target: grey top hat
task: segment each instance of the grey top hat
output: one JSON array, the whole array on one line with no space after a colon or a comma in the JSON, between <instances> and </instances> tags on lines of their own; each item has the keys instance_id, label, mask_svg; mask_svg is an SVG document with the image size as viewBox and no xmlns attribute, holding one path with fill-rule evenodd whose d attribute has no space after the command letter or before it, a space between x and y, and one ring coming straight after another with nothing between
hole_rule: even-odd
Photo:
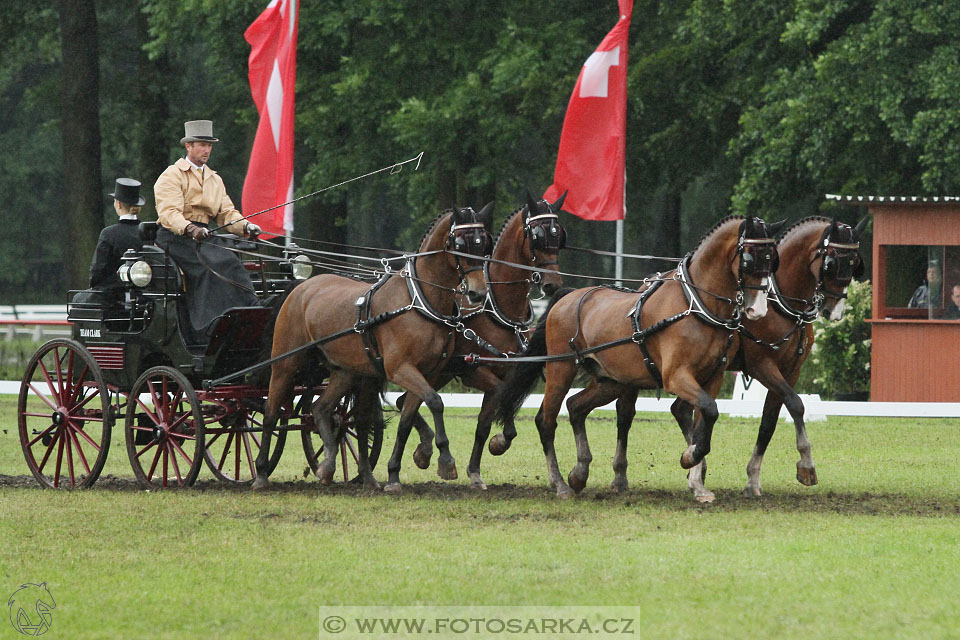
<instances>
[{"instance_id":1,"label":"grey top hat","mask_svg":"<svg viewBox=\"0 0 960 640\"><path fill-rule=\"evenodd\" d=\"M128 205L143 206L145 203L145 198L140 195L141 182L130 178L117 178L114 193L108 194L115 199Z\"/></svg>"},{"instance_id":2,"label":"grey top hat","mask_svg":"<svg viewBox=\"0 0 960 640\"><path fill-rule=\"evenodd\" d=\"M190 121L184 123L185 136L180 140L181 144L189 142L196 142L200 141L207 142L217 142L220 140L216 138L212 134L213 124L211 120L196 120Z\"/></svg>"}]
</instances>

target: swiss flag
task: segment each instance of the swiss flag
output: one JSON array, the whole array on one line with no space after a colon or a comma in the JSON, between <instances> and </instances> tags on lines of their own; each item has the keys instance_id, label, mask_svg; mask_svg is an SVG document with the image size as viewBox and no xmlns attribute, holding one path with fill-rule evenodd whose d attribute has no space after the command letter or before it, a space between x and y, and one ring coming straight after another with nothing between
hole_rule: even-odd
<instances>
[{"instance_id":1,"label":"swiss flag","mask_svg":"<svg viewBox=\"0 0 960 640\"><path fill-rule=\"evenodd\" d=\"M553 201L565 191L569 191L563 209L585 219L607 221L624 219L625 142L628 46L628 34L634 0L619 0L620 19L583 66L567 108L560 141L553 185L544 193L544 200Z\"/></svg>"},{"instance_id":2,"label":"swiss flag","mask_svg":"<svg viewBox=\"0 0 960 640\"><path fill-rule=\"evenodd\" d=\"M260 115L260 119L242 192L242 209L245 216L293 200L294 101L298 12L298 0L272 0L264 11L245 31L244 36L252 48L249 59L249 80L253 99ZM255 217L251 221L261 226L266 234L283 235L285 230L293 231L293 205L291 204Z\"/></svg>"}]
</instances>

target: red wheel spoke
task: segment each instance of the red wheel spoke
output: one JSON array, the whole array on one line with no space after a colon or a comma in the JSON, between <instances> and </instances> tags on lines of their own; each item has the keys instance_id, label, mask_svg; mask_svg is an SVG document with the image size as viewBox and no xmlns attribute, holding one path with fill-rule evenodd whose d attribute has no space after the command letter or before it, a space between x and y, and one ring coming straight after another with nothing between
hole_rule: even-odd
<instances>
[{"instance_id":1,"label":"red wheel spoke","mask_svg":"<svg viewBox=\"0 0 960 640\"><path fill-rule=\"evenodd\" d=\"M89 365L85 365L83 370L76 378L78 381L71 394L70 401L71 406L75 405L78 400L79 395L84 388L84 381L86 376L89 371ZM71 350L71 370L73 363L73 353ZM74 379L71 372L70 381Z\"/></svg>"},{"instance_id":2,"label":"red wheel spoke","mask_svg":"<svg viewBox=\"0 0 960 640\"><path fill-rule=\"evenodd\" d=\"M341 465L343 470L344 480L345 483L349 483L349 480L346 453L347 449L343 441L341 441L340 446L341 461Z\"/></svg>"},{"instance_id":3,"label":"red wheel spoke","mask_svg":"<svg viewBox=\"0 0 960 640\"><path fill-rule=\"evenodd\" d=\"M81 435L98 451L102 448L82 429L72 424L72 421L69 426L77 433Z\"/></svg>"},{"instance_id":4,"label":"red wheel spoke","mask_svg":"<svg viewBox=\"0 0 960 640\"><path fill-rule=\"evenodd\" d=\"M60 476L61 472L64 443L64 439L62 436L62 431L58 429L59 442L56 463L54 481L54 487L59 487Z\"/></svg>"},{"instance_id":5,"label":"red wheel spoke","mask_svg":"<svg viewBox=\"0 0 960 640\"><path fill-rule=\"evenodd\" d=\"M168 460L169 456L168 453L169 445L171 441L167 441L162 448L163 457L162 464L162 485L165 489L168 485L167 483L168 475Z\"/></svg>"},{"instance_id":6,"label":"red wheel spoke","mask_svg":"<svg viewBox=\"0 0 960 640\"><path fill-rule=\"evenodd\" d=\"M154 404L154 410L150 410L138 397L136 400L137 405L143 409L145 413L156 426L160 426L161 422L160 418L155 411L158 405ZM147 427L133 426L130 428L144 430L153 430Z\"/></svg>"},{"instance_id":7,"label":"red wheel spoke","mask_svg":"<svg viewBox=\"0 0 960 640\"><path fill-rule=\"evenodd\" d=\"M143 447L136 455L135 457L139 459L144 453L152 447L158 444L157 442L151 442Z\"/></svg>"},{"instance_id":8,"label":"red wheel spoke","mask_svg":"<svg viewBox=\"0 0 960 640\"><path fill-rule=\"evenodd\" d=\"M177 484L179 485L183 484L183 479L179 469L175 455L171 455L170 457L177 479Z\"/></svg>"},{"instance_id":9,"label":"red wheel spoke","mask_svg":"<svg viewBox=\"0 0 960 640\"><path fill-rule=\"evenodd\" d=\"M230 451L230 445L234 437L234 433L229 433L227 437L221 457L217 466L217 469L222 471L225 461Z\"/></svg>"},{"instance_id":10,"label":"red wheel spoke","mask_svg":"<svg viewBox=\"0 0 960 640\"><path fill-rule=\"evenodd\" d=\"M191 412L185 410L175 421L171 423L169 427L170 431L174 431L177 427L184 423L187 419L192 418Z\"/></svg>"},{"instance_id":11,"label":"red wheel spoke","mask_svg":"<svg viewBox=\"0 0 960 640\"><path fill-rule=\"evenodd\" d=\"M73 453L71 440L65 428L65 434L64 438L66 442L66 453L71 489L76 485L73 461Z\"/></svg>"},{"instance_id":12,"label":"red wheel spoke","mask_svg":"<svg viewBox=\"0 0 960 640\"><path fill-rule=\"evenodd\" d=\"M154 443L158 445L157 447L157 452L153 460L148 473L147 474L148 481L152 480L153 474L155 470L160 458L163 451L162 443ZM140 452L143 453L143 451Z\"/></svg>"},{"instance_id":13,"label":"red wheel spoke","mask_svg":"<svg viewBox=\"0 0 960 640\"><path fill-rule=\"evenodd\" d=\"M42 359L37 362L40 368L48 385L48 388L51 394L59 401L60 391L57 385L53 381ZM34 388L30 385L32 390Z\"/></svg>"},{"instance_id":14,"label":"red wheel spoke","mask_svg":"<svg viewBox=\"0 0 960 640\"><path fill-rule=\"evenodd\" d=\"M61 435L59 429L55 434L50 443L47 447L47 451L38 467L38 471L41 472L54 448L54 444L57 442Z\"/></svg>"},{"instance_id":15,"label":"red wheel spoke","mask_svg":"<svg viewBox=\"0 0 960 640\"><path fill-rule=\"evenodd\" d=\"M147 382L147 386L149 390L149 394L153 404L154 410L158 415L160 421L154 420L159 425L162 420L166 418L164 411L165 408L158 395L154 386L153 381L149 380ZM137 402L143 407L145 411L149 411L138 396Z\"/></svg>"},{"instance_id":16,"label":"red wheel spoke","mask_svg":"<svg viewBox=\"0 0 960 640\"><path fill-rule=\"evenodd\" d=\"M359 465L359 457L358 452L349 436L346 436L343 441L349 449L353 458L355 463Z\"/></svg>"},{"instance_id":17,"label":"red wheel spoke","mask_svg":"<svg viewBox=\"0 0 960 640\"><path fill-rule=\"evenodd\" d=\"M72 404L72 410L75 411L82 408L93 399L100 395L99 389L96 389L92 394L86 397L80 402L77 404Z\"/></svg>"},{"instance_id":18,"label":"red wheel spoke","mask_svg":"<svg viewBox=\"0 0 960 640\"><path fill-rule=\"evenodd\" d=\"M60 396L58 399L62 400L66 393L63 378L63 361L59 354L59 347L54 347L54 357L57 367L57 376L60 392Z\"/></svg>"},{"instance_id":19,"label":"red wheel spoke","mask_svg":"<svg viewBox=\"0 0 960 640\"><path fill-rule=\"evenodd\" d=\"M209 447L215 443L217 439L219 439L221 435L228 432L224 430L217 430L212 432L207 430L206 434L214 433L213 437L207 440L207 446Z\"/></svg>"},{"instance_id":20,"label":"red wheel spoke","mask_svg":"<svg viewBox=\"0 0 960 640\"><path fill-rule=\"evenodd\" d=\"M240 479L240 465L241 453L240 438L239 433L236 438L234 443L235 447L234 464L234 480L239 481Z\"/></svg>"},{"instance_id":21,"label":"red wheel spoke","mask_svg":"<svg viewBox=\"0 0 960 640\"><path fill-rule=\"evenodd\" d=\"M250 434L246 433L243 433L243 441L244 447L246 451L248 462L251 474L251 477L256 477L255 461L250 444Z\"/></svg>"},{"instance_id":22,"label":"red wheel spoke","mask_svg":"<svg viewBox=\"0 0 960 640\"><path fill-rule=\"evenodd\" d=\"M186 462L191 465L193 464L193 459L189 456L187 454L180 446L175 440L171 439L170 442L172 447L174 451L179 452L183 457Z\"/></svg>"},{"instance_id":23,"label":"red wheel spoke","mask_svg":"<svg viewBox=\"0 0 960 640\"><path fill-rule=\"evenodd\" d=\"M67 432L72 442L72 449L74 450L81 461L88 475L90 474L90 468L82 449L79 441L75 433L68 429Z\"/></svg>"},{"instance_id":24,"label":"red wheel spoke","mask_svg":"<svg viewBox=\"0 0 960 640\"><path fill-rule=\"evenodd\" d=\"M39 398L45 403L53 410L55 411L57 410L57 406L43 394L36 389L31 382L28 386L36 395ZM50 388L52 392L54 388L51 382ZM56 396L55 392L53 395Z\"/></svg>"},{"instance_id":25,"label":"red wheel spoke","mask_svg":"<svg viewBox=\"0 0 960 640\"><path fill-rule=\"evenodd\" d=\"M51 430L56 428L56 425L51 423L51 425L45 429L40 433L32 440L28 442L28 448L30 448L39 440L45 435L49 433Z\"/></svg>"}]
</instances>

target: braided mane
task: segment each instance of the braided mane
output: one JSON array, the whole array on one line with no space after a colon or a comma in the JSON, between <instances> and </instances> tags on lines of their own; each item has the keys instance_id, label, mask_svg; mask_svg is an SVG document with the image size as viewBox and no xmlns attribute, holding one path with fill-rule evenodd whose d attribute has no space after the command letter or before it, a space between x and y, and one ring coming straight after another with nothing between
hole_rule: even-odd
<instances>
[{"instance_id":1,"label":"braided mane","mask_svg":"<svg viewBox=\"0 0 960 640\"><path fill-rule=\"evenodd\" d=\"M700 247L710 236L727 223L732 220L745 220L745 216L735 215L728 215L722 219L713 227L705 233L697 244L693 251L696 252Z\"/></svg>"},{"instance_id":2,"label":"braided mane","mask_svg":"<svg viewBox=\"0 0 960 640\"><path fill-rule=\"evenodd\" d=\"M454 210L451 208L449 208L444 210L432 221L423 235L418 245L418 249L422 247L427 237L432 233L439 223L442 218L448 214L451 214Z\"/></svg>"},{"instance_id":3,"label":"braided mane","mask_svg":"<svg viewBox=\"0 0 960 640\"><path fill-rule=\"evenodd\" d=\"M513 212L506 217L499 230L496 237L495 246L500 240L506 228L515 216L523 212L527 205L522 205Z\"/></svg>"},{"instance_id":4,"label":"braided mane","mask_svg":"<svg viewBox=\"0 0 960 640\"><path fill-rule=\"evenodd\" d=\"M800 227L815 223L830 223L833 219L818 215L813 215L801 219L782 231L778 239L778 244L786 240L788 235L796 232Z\"/></svg>"}]
</instances>

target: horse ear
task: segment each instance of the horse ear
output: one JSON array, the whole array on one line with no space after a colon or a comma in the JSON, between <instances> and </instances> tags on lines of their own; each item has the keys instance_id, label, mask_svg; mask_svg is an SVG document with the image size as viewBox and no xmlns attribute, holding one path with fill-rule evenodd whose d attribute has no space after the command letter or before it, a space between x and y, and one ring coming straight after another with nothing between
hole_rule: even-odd
<instances>
[{"instance_id":1,"label":"horse ear","mask_svg":"<svg viewBox=\"0 0 960 640\"><path fill-rule=\"evenodd\" d=\"M528 217L536 214L538 210L537 202L530 193L527 189L526 194Z\"/></svg>"},{"instance_id":2,"label":"horse ear","mask_svg":"<svg viewBox=\"0 0 960 640\"><path fill-rule=\"evenodd\" d=\"M853 230L853 239L859 240L869 221L869 216L864 216L856 225Z\"/></svg>"},{"instance_id":3,"label":"horse ear","mask_svg":"<svg viewBox=\"0 0 960 640\"><path fill-rule=\"evenodd\" d=\"M494 201L490 201L477 213L477 217L484 225L489 230L492 219L492 214L494 203Z\"/></svg>"},{"instance_id":4,"label":"horse ear","mask_svg":"<svg viewBox=\"0 0 960 640\"><path fill-rule=\"evenodd\" d=\"M568 190L565 190L561 195L551 206L554 212L558 212L562 209L562 205L568 193Z\"/></svg>"},{"instance_id":5,"label":"horse ear","mask_svg":"<svg viewBox=\"0 0 960 640\"><path fill-rule=\"evenodd\" d=\"M785 218L782 220L777 222L771 223L766 223L766 228L770 238L774 238L778 236L783 230L787 223L787 219Z\"/></svg>"}]
</instances>

